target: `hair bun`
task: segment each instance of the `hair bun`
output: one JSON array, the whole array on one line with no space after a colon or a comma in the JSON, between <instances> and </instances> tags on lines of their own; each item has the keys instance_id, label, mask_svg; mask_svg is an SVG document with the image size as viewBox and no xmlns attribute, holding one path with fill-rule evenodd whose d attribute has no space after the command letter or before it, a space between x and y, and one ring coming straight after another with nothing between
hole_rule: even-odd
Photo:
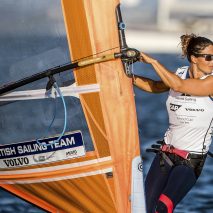
<instances>
[{"instance_id":1,"label":"hair bun","mask_svg":"<svg viewBox=\"0 0 213 213\"><path fill-rule=\"evenodd\" d=\"M195 34L191 33L192 34L187 34L183 35L180 37L181 41L182 55L184 57L188 56L187 55L187 51L188 53L187 49L191 40L194 38L198 38L197 37Z\"/></svg>"}]
</instances>

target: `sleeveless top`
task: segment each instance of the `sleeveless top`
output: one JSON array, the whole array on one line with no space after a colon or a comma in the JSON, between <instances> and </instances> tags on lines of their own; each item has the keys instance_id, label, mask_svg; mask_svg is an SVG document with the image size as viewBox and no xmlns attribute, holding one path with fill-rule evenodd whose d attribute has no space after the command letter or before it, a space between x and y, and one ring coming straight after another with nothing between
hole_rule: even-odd
<instances>
[{"instance_id":1,"label":"sleeveless top","mask_svg":"<svg viewBox=\"0 0 213 213\"><path fill-rule=\"evenodd\" d=\"M213 126L213 98L210 96L193 96L174 91L171 88L166 102L167 110L169 117L169 127L165 134L164 139L165 143L168 144L173 145L175 148L190 151L188 152L199 154L203 153L207 153L212 140ZM178 68L176 74L183 79L189 78L188 66L184 67ZM207 78L208 74L200 79Z\"/></svg>"}]
</instances>

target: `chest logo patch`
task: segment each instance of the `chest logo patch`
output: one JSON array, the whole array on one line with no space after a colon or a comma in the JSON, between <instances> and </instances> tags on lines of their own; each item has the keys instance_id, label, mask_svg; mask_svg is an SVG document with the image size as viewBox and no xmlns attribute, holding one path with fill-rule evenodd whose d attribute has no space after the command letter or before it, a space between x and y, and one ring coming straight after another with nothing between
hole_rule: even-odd
<instances>
[{"instance_id":1,"label":"chest logo patch","mask_svg":"<svg viewBox=\"0 0 213 213\"><path fill-rule=\"evenodd\" d=\"M175 112L176 111L183 105L179 105L170 103L170 110Z\"/></svg>"}]
</instances>

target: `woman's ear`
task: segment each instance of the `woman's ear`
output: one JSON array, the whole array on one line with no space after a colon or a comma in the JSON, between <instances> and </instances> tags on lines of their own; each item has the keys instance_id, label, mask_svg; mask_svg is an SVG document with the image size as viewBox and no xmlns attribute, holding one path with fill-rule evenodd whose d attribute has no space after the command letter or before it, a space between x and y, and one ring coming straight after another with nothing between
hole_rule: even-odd
<instances>
[{"instance_id":1,"label":"woman's ear","mask_svg":"<svg viewBox=\"0 0 213 213\"><path fill-rule=\"evenodd\" d=\"M195 64L197 63L197 57L196 57L193 55L189 56L191 57L191 62Z\"/></svg>"}]
</instances>

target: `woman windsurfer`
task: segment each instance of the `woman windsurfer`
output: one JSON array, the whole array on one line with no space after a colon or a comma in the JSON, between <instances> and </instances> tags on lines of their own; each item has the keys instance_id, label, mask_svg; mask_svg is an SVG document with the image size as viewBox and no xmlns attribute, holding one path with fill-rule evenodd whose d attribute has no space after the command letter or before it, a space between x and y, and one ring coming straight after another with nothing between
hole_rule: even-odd
<instances>
[{"instance_id":1,"label":"woman windsurfer","mask_svg":"<svg viewBox=\"0 0 213 213\"><path fill-rule=\"evenodd\" d=\"M183 56L186 56L191 65L178 68L175 74L168 70L155 59L141 52L141 61L145 63L151 64L156 72L160 77L162 81L154 81L150 79L139 76L133 76L133 83L138 87L148 92L159 93L169 91L168 98L166 104L169 117L169 127L165 134L163 142L151 166L146 178L145 187L147 210L148 213L158 212L159 213L172 212L176 206L195 184L202 170L211 141L211 135L213 131L213 97L213 42L209 39L192 34L186 35L181 36L181 41Z\"/></svg>"}]
</instances>

